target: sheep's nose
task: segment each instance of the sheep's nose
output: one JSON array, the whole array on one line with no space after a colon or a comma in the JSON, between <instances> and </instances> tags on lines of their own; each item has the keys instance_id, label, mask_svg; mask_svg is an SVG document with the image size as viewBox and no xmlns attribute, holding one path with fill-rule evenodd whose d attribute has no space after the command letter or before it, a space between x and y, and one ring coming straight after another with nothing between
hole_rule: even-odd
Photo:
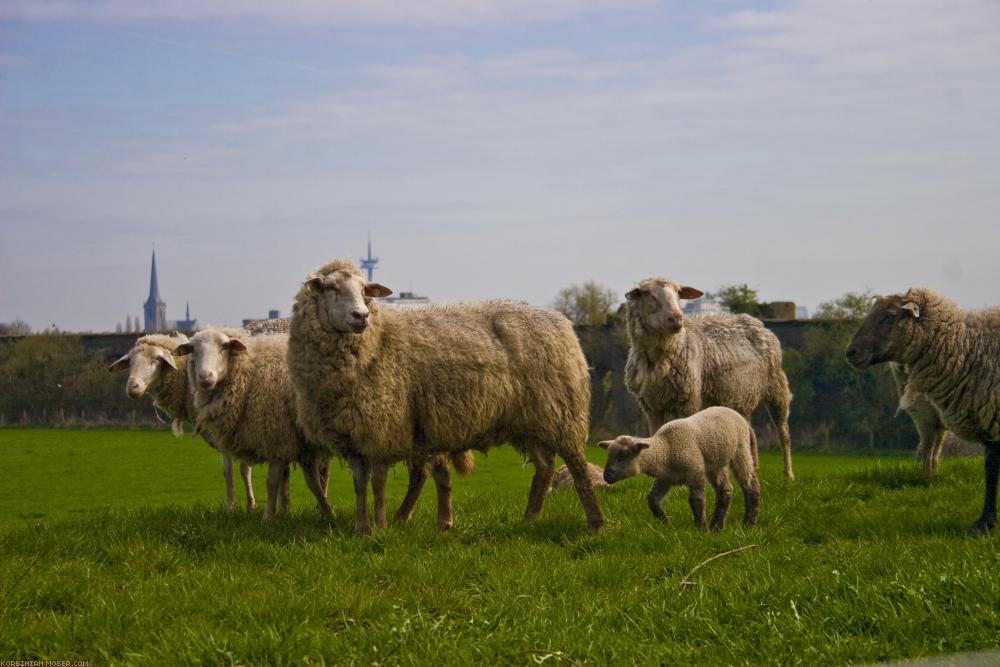
<instances>
[{"instance_id":1,"label":"sheep's nose","mask_svg":"<svg viewBox=\"0 0 1000 667\"><path fill-rule=\"evenodd\" d=\"M356 310L351 311L350 315L353 322L359 324L365 324L369 316L369 312L367 309L363 310L359 309L354 309Z\"/></svg>"},{"instance_id":2,"label":"sheep's nose","mask_svg":"<svg viewBox=\"0 0 1000 667\"><path fill-rule=\"evenodd\" d=\"M141 395L142 391L142 384L136 379L133 378L129 380L127 387L127 393L133 397L137 397Z\"/></svg>"},{"instance_id":3,"label":"sheep's nose","mask_svg":"<svg viewBox=\"0 0 1000 667\"><path fill-rule=\"evenodd\" d=\"M207 370L203 370L198 373L198 377L199 381L202 386L208 386L214 381L215 377L215 373Z\"/></svg>"}]
</instances>

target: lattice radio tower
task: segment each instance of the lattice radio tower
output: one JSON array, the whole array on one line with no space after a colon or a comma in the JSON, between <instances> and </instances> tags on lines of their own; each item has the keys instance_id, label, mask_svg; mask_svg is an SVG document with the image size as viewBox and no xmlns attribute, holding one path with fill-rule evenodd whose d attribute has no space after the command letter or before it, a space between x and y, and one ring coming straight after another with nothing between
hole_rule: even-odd
<instances>
[{"instance_id":1,"label":"lattice radio tower","mask_svg":"<svg viewBox=\"0 0 1000 667\"><path fill-rule=\"evenodd\" d=\"M361 259L360 263L361 269L367 272L367 278L368 282L373 282L373 273L379 261L378 257L373 257L372 253L371 234L369 229L368 240L367 257Z\"/></svg>"}]
</instances>

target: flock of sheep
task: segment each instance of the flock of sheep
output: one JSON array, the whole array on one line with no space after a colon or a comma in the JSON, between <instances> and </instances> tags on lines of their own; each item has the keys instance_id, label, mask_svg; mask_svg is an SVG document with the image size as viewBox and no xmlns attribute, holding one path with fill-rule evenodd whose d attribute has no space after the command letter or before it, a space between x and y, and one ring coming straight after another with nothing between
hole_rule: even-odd
<instances>
[{"instance_id":1,"label":"flock of sheep","mask_svg":"<svg viewBox=\"0 0 1000 667\"><path fill-rule=\"evenodd\" d=\"M365 279L351 260L335 260L309 274L299 290L290 319L241 329L202 329L190 339L180 334L143 336L110 370L130 368L125 392L134 399L147 394L172 418L175 436L187 422L223 455L227 508L234 508L233 461L239 461L249 509L255 507L250 465L268 463L265 520L288 508L289 467L298 464L322 514L333 515L327 497L330 458L339 456L350 466L357 500L355 531L362 534L385 524L384 490L389 466L400 461L407 465L410 483L395 520L407 521L429 474L438 491L437 526L444 531L452 526L450 463L462 475L474 468L471 452L508 442L535 464L525 517L539 517L554 476L556 455L564 459L592 531L605 523L584 453L589 427L590 379L586 360L569 320L552 310L506 301L434 306L404 311L381 308L378 300L392 291ZM783 448L785 476L793 480L788 420L790 397L779 341L759 320L746 315L715 314L685 318L679 300L700 297L701 291L660 277L644 280L626 294L629 350L625 382L640 404L651 435L646 438L623 435L600 444L609 454L603 477L608 484L641 472L655 478L647 499L654 517L667 521L660 504L671 485L687 485L694 521L701 527L723 528L732 490L727 470L731 468L745 496L745 525L755 524L759 505L757 440L747 420L761 402L768 410ZM910 290L907 294L878 298L846 354L857 368L893 361L903 407L911 412L935 464L944 428L986 445L986 502L972 532L988 531L995 524L996 473L1000 470L1000 338L1000 311L965 312L930 290ZM715 489L716 507L710 523L704 520L705 481ZM367 492L371 482L375 514L370 520Z\"/></svg>"}]
</instances>

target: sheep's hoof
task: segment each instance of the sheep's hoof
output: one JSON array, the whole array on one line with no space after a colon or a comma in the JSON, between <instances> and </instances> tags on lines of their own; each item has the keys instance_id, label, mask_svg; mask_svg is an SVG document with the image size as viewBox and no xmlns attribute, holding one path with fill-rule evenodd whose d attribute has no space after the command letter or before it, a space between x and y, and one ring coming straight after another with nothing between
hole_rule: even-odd
<instances>
[{"instance_id":1,"label":"sheep's hoof","mask_svg":"<svg viewBox=\"0 0 1000 667\"><path fill-rule=\"evenodd\" d=\"M442 532L446 532L452 529L453 525L454 524L450 521L446 522L439 522L437 526L438 530Z\"/></svg>"},{"instance_id":2,"label":"sheep's hoof","mask_svg":"<svg viewBox=\"0 0 1000 667\"><path fill-rule=\"evenodd\" d=\"M991 530L995 527L995 519L988 519L981 516L967 531L968 536L973 537L989 534Z\"/></svg>"},{"instance_id":3,"label":"sheep's hoof","mask_svg":"<svg viewBox=\"0 0 1000 667\"><path fill-rule=\"evenodd\" d=\"M354 531L355 535L362 536L371 534L371 527L366 523L362 524L358 522L355 526Z\"/></svg>"}]
</instances>

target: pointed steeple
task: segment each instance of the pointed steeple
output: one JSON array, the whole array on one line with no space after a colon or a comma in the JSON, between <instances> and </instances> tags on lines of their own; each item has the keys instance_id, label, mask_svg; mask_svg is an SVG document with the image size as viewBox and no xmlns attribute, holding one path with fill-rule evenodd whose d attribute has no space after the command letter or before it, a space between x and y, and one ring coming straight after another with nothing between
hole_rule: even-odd
<instances>
[{"instance_id":1,"label":"pointed steeple","mask_svg":"<svg viewBox=\"0 0 1000 667\"><path fill-rule=\"evenodd\" d=\"M155 250L152 253L152 258L150 279L149 300L155 303L160 301L160 297L158 287L158 280L156 267Z\"/></svg>"},{"instance_id":2,"label":"pointed steeple","mask_svg":"<svg viewBox=\"0 0 1000 667\"><path fill-rule=\"evenodd\" d=\"M149 295L144 305L145 331L150 332L162 331L166 328L165 303L160 297L158 286L158 280L155 256L155 248L152 254Z\"/></svg>"}]
</instances>

